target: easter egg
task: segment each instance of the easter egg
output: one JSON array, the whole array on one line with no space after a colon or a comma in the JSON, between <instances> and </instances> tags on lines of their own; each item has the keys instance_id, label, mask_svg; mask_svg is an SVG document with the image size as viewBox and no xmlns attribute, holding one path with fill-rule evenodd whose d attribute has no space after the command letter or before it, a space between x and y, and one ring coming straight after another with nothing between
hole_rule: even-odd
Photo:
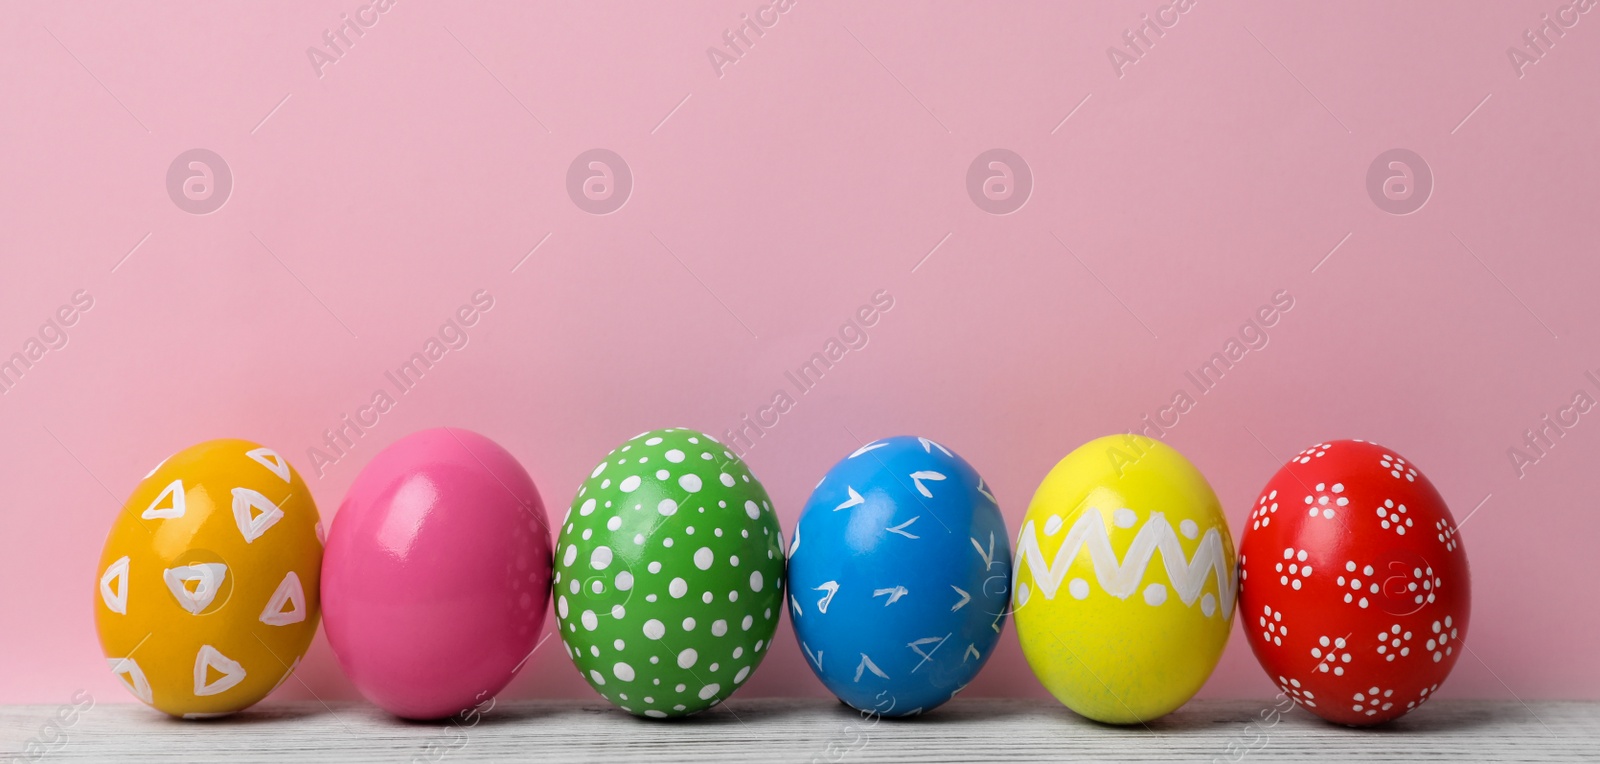
<instances>
[{"instance_id":1,"label":"easter egg","mask_svg":"<svg viewBox=\"0 0 1600 764\"><path fill-rule=\"evenodd\" d=\"M289 677L308 648L318 625L320 568L323 554L319 517L312 496L297 472L274 450L243 440L224 439L203 442L167 458L140 482L111 527L98 568L95 621L106 664L128 690L141 701L175 717L202 718L237 712L263 699Z\"/></svg>"},{"instance_id":2,"label":"easter egg","mask_svg":"<svg viewBox=\"0 0 1600 764\"><path fill-rule=\"evenodd\" d=\"M595 691L630 714L659 718L691 714L721 703L749 678L767 652L781 614L785 563L779 525L765 490L741 460L710 436L690 429L665 429L640 434L611 451L582 483L559 530L554 584L559 631L572 662Z\"/></svg>"},{"instance_id":3,"label":"easter egg","mask_svg":"<svg viewBox=\"0 0 1600 764\"><path fill-rule=\"evenodd\" d=\"M894 717L918 714L944 704L969 683L994 651L1009 606L1011 562L1008 533L993 495L973 467L945 446L926 438L900 436L868 443L832 467L814 490L797 525L790 550L788 578L792 625L811 669L836 697L858 710Z\"/></svg>"},{"instance_id":4,"label":"easter egg","mask_svg":"<svg viewBox=\"0 0 1600 764\"><path fill-rule=\"evenodd\" d=\"M1236 588L1234 547L1220 504L1203 475L1173 447L1135 434L1101 437L1074 450L1050 471L1035 493L1019 532L1014 575L1014 619L1025 657L1042 684L1061 702L1079 714L1101 722L1119 724L1143 723L1177 709L1197 692L1214 669L1230 634Z\"/></svg>"},{"instance_id":5,"label":"easter egg","mask_svg":"<svg viewBox=\"0 0 1600 764\"><path fill-rule=\"evenodd\" d=\"M489 701L509 682L536 648L546 618L551 572L550 532L545 510L533 481L513 456L488 438L465 429L437 428L410 434L384 449L357 475L331 525L323 571L324 613L328 640L345 673L365 697L397 716L414 719L441 719Z\"/></svg>"},{"instance_id":6,"label":"easter egg","mask_svg":"<svg viewBox=\"0 0 1600 764\"><path fill-rule=\"evenodd\" d=\"M1466 555L1454 519L1439 493L1415 465L1380 444L1340 439L1302 450L1275 474L1257 498L1240 544L1240 611L1245 633L1257 660L1284 694L1325 720L1351 725L1377 724L1403 715L1432 697L1460 657L1470 614L1470 579Z\"/></svg>"}]
</instances>

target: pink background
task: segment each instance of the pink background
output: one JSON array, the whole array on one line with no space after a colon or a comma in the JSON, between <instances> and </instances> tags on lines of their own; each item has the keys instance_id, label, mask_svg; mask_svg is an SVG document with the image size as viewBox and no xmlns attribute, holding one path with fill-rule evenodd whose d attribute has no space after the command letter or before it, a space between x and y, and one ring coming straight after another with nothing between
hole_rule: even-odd
<instances>
[{"instance_id":1,"label":"pink background","mask_svg":"<svg viewBox=\"0 0 1600 764\"><path fill-rule=\"evenodd\" d=\"M327 516L372 454L412 430L449 424L481 431L518 456L558 514L595 460L622 439L655 426L690 426L718 434L753 416L875 291L889 290L895 307L749 454L789 529L817 477L866 438L919 433L953 446L987 476L1014 532L1037 482L1073 446L1152 416L1273 292L1289 290L1295 306L1223 380L1166 437L1209 476L1235 528L1281 458L1322 439L1359 436L1394 447L1429 474L1461 519L1475 574L1471 649L1441 693L1447 697L1600 698L1594 490L1600 426L1584 418L1521 478L1506 456L1527 429L1569 403L1600 364L1596 199L1600 199L1600 12L1591 12L1520 78L1505 52L1559 2L1278 4L1200 0L1120 78L1106 51L1161 3L857 4L800 0L720 77L705 53L760 0L671 4L397 3L319 78L305 51L362 2L136 4L60 3L8 7L0 44L5 100L0 112L0 358L17 351L76 290L87 289L95 305L0 402L0 702L64 702L83 687L103 702L131 700L104 668L91 619L94 564L117 505L157 460L201 439L242 436L276 447L305 474ZM480 288L496 299L481 323L319 480L305 455ZM1369 163L1394 147L1420 153L1436 177L1427 205L1405 217L1380 210L1364 187ZM615 150L633 170L632 198L610 216L585 213L566 193L566 168L581 151ZM235 176L230 199L209 216L184 212L166 193L167 165L193 147L218 152ZM968 164L992 147L1017 152L1035 177L1027 205L1005 217L981 210L965 189ZM822 695L788 629L743 695ZM509 695L593 697L559 650L545 647L510 688ZM969 694L1042 697L1011 632ZM1274 691L1237 633L1204 695L1268 697ZM321 637L280 698L355 697Z\"/></svg>"}]
</instances>

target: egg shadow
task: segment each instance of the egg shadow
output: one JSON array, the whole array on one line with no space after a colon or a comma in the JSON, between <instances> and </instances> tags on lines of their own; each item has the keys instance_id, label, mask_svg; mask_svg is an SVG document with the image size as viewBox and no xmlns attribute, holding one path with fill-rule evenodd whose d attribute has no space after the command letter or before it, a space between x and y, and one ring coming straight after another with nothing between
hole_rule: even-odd
<instances>
[{"instance_id":1,"label":"egg shadow","mask_svg":"<svg viewBox=\"0 0 1600 764\"><path fill-rule=\"evenodd\" d=\"M1360 734L1379 735L1401 734L1410 735L1425 735L1437 733L1452 733L1502 724L1511 718L1543 724L1530 710L1520 707L1512 707L1492 701L1450 701L1446 703L1429 703L1402 716L1380 724L1364 727L1353 727L1338 725L1319 719L1312 720Z\"/></svg>"},{"instance_id":2,"label":"egg shadow","mask_svg":"<svg viewBox=\"0 0 1600 764\"><path fill-rule=\"evenodd\" d=\"M769 722L798 714L809 713L813 699L768 698L753 698L740 701L726 701L694 714L661 718L638 716L613 708L604 708L602 713L614 713L617 717L645 726L685 728L756 724Z\"/></svg>"},{"instance_id":3,"label":"egg shadow","mask_svg":"<svg viewBox=\"0 0 1600 764\"><path fill-rule=\"evenodd\" d=\"M1037 715L1043 706L1033 701L1010 698L982 698L980 702L968 702L975 699L959 699L947 702L921 713L910 715L880 715L868 710L858 709L841 700L829 705L829 714L842 722L859 722L871 724L876 720L887 724L906 725L961 723L990 721L1025 715ZM799 710L812 710L814 706Z\"/></svg>"},{"instance_id":4,"label":"egg shadow","mask_svg":"<svg viewBox=\"0 0 1600 764\"><path fill-rule=\"evenodd\" d=\"M1051 701L1023 700L1015 705L1008 704L1003 715L1009 717L1030 716L1041 717L1048 723L1059 724L1080 729L1102 730L1107 733L1148 734L1163 734L1205 730L1250 721L1250 717L1242 715L1237 719L1216 717L1214 712L1196 712L1184 713L1186 706L1158 718L1124 723L1105 722L1082 715L1063 704Z\"/></svg>"},{"instance_id":5,"label":"egg shadow","mask_svg":"<svg viewBox=\"0 0 1600 764\"><path fill-rule=\"evenodd\" d=\"M476 727L492 727L511 724L519 724L546 719L579 710L579 708L567 708L547 702L535 701L502 701L489 708L469 714L460 713L436 719L409 719L379 711L382 717L391 723L407 727L423 729L432 728L469 730Z\"/></svg>"},{"instance_id":6,"label":"egg shadow","mask_svg":"<svg viewBox=\"0 0 1600 764\"><path fill-rule=\"evenodd\" d=\"M256 705L228 715L216 717L187 719L162 713L154 717L152 721L158 724L168 724L178 727L189 725L198 725L202 727L247 726L267 724L296 722L319 716L328 715L328 711L320 706L301 703Z\"/></svg>"},{"instance_id":7,"label":"egg shadow","mask_svg":"<svg viewBox=\"0 0 1600 764\"><path fill-rule=\"evenodd\" d=\"M1290 734L1369 736L1375 738L1391 735L1420 736L1457 733L1461 731L1503 724L1509 718L1536 719L1528 711L1489 701L1459 701L1427 704L1400 717L1373 725L1348 725L1329 721L1298 705L1280 713L1276 723L1263 722L1263 714L1277 707L1271 700L1252 701L1210 701L1199 705L1189 704L1166 716L1144 723L1151 731L1165 733L1259 724ZM1091 724L1115 728L1126 728L1119 725L1102 725L1091 720ZM1138 730L1142 725L1134 724L1130 728Z\"/></svg>"}]
</instances>

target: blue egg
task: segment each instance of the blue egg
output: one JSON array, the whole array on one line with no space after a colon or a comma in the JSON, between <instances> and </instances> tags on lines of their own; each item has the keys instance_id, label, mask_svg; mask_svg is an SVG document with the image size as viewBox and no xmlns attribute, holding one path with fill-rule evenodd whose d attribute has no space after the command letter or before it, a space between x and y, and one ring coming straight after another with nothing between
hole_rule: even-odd
<instances>
[{"instance_id":1,"label":"blue egg","mask_svg":"<svg viewBox=\"0 0 1600 764\"><path fill-rule=\"evenodd\" d=\"M810 496L793 537L787 575L791 621L810 668L839 699L859 710L892 717L924 713L951 699L973 679L996 647L1008 608L1011 578L1010 536L993 495L973 466L944 446L927 438L900 436L867 444L832 467Z\"/></svg>"}]
</instances>

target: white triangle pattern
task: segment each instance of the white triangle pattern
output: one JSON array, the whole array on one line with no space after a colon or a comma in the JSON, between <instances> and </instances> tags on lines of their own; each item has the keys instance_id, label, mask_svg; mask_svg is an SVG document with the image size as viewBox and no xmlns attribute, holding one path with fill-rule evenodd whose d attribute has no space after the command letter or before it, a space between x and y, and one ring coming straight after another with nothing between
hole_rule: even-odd
<instances>
[{"instance_id":1,"label":"white triangle pattern","mask_svg":"<svg viewBox=\"0 0 1600 764\"><path fill-rule=\"evenodd\" d=\"M211 645L202 645L197 654L194 666L194 696L209 696L219 694L239 684L246 676L246 671L238 662L228 658ZM215 681L207 684L208 668L215 670L224 675Z\"/></svg>"},{"instance_id":2,"label":"white triangle pattern","mask_svg":"<svg viewBox=\"0 0 1600 764\"><path fill-rule=\"evenodd\" d=\"M252 543L284 516L280 508L259 492L249 488L237 487L232 490L233 501L232 507L236 523L246 542ZM260 515L253 515L252 509L259 510Z\"/></svg>"},{"instance_id":3,"label":"white triangle pattern","mask_svg":"<svg viewBox=\"0 0 1600 764\"><path fill-rule=\"evenodd\" d=\"M279 454L269 448L261 447L247 452L246 456L266 467L287 483L291 482L289 467Z\"/></svg>"},{"instance_id":4,"label":"white triangle pattern","mask_svg":"<svg viewBox=\"0 0 1600 764\"><path fill-rule=\"evenodd\" d=\"M303 590L300 580L294 571L289 571L271 598L258 619L267 625L282 626L302 622L306 617L306 609Z\"/></svg>"},{"instance_id":5,"label":"white triangle pattern","mask_svg":"<svg viewBox=\"0 0 1600 764\"><path fill-rule=\"evenodd\" d=\"M136 662L131 658L107 658L107 665L130 692L147 704L153 704L153 695L152 690L144 674Z\"/></svg>"},{"instance_id":6,"label":"white triangle pattern","mask_svg":"<svg viewBox=\"0 0 1600 764\"><path fill-rule=\"evenodd\" d=\"M129 566L130 561L128 556L123 556L111 564L105 571L100 580L100 592L104 603L110 611L120 614L126 614L128 592ZM114 581L117 588L111 588Z\"/></svg>"},{"instance_id":7,"label":"white triangle pattern","mask_svg":"<svg viewBox=\"0 0 1600 764\"><path fill-rule=\"evenodd\" d=\"M182 479L177 479L165 487L140 516L144 519L170 519L183 517L186 511L186 495ZM170 496L171 500L170 504L165 507L159 506Z\"/></svg>"},{"instance_id":8,"label":"white triangle pattern","mask_svg":"<svg viewBox=\"0 0 1600 764\"><path fill-rule=\"evenodd\" d=\"M180 606L192 614L200 614L212 603L227 575L227 566L222 563L198 563L165 569L163 573L164 581ZM191 592L186 584L191 581L197 581L195 589Z\"/></svg>"}]
</instances>

